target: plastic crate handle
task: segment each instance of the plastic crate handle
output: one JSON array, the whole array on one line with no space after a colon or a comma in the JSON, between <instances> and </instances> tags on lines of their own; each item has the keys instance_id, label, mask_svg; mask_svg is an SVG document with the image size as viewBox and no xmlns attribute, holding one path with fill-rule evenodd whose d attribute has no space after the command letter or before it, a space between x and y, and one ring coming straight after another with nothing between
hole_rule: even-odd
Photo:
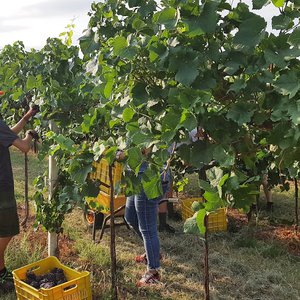
<instances>
[{"instance_id":1,"label":"plastic crate handle","mask_svg":"<svg viewBox=\"0 0 300 300\"><path fill-rule=\"evenodd\" d=\"M32 266L26 270L26 274L28 272L32 272L36 271L42 267L38 264L33 266Z\"/></svg>"},{"instance_id":2,"label":"plastic crate handle","mask_svg":"<svg viewBox=\"0 0 300 300\"><path fill-rule=\"evenodd\" d=\"M66 293L67 293L74 290L78 288L78 285L76 284L71 284L63 288L63 292Z\"/></svg>"}]
</instances>

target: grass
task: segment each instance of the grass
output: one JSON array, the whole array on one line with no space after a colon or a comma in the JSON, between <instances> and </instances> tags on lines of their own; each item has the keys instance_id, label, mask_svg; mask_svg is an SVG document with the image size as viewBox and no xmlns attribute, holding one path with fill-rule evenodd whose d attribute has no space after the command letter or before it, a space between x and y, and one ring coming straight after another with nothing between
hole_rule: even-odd
<instances>
[{"instance_id":1,"label":"grass","mask_svg":"<svg viewBox=\"0 0 300 300\"><path fill-rule=\"evenodd\" d=\"M15 186L15 191L16 201L20 201L24 199L24 186L25 182L24 165L24 154L12 148L11 155L14 174ZM33 197L32 196L34 192L33 186L33 182L34 178L38 176L48 172L48 166L46 161L39 161L34 154L30 153L28 155L28 171L29 193L29 197Z\"/></svg>"},{"instance_id":2,"label":"grass","mask_svg":"<svg viewBox=\"0 0 300 300\"><path fill-rule=\"evenodd\" d=\"M288 253L284 247L276 241L257 239L256 234L258 228L253 226L246 226L234 233L226 232L210 235L209 242L210 284L211 299L220 300L241 299L245 300L256 299L272 300L293 299L300 299L300 259ZM164 300L175 299L188 300L203 299L203 260L204 248L200 236L183 234L182 229L183 222L169 221L176 229L176 235L171 235L161 232L160 237L162 252L164 256L161 269L162 279L165 285L153 288L136 289L135 284L145 270L145 266L136 264L134 260L135 255L143 253L143 245L136 235L124 226L116 228L117 272L120 299L160 299ZM109 228L105 233L103 238L99 244L92 243L91 235L87 229L80 209L75 209L71 214L67 215L64 224L64 233L61 237L61 261L73 268L90 271L94 300L110 299L110 239ZM34 234L31 228L27 228L26 233L22 232L10 245L7 254L7 264L12 269L25 265L47 255L45 248L46 233L39 231ZM274 214L268 214L262 209L258 226L264 226L267 221L285 219L292 222L293 216L292 192L283 194L275 190L274 197ZM22 158L16 151L12 154L18 199L21 200L23 191L22 182ZM33 156L30 159L31 178L47 169L45 164L40 165ZM197 186L196 181L190 181L189 193L197 196ZM7 300L15 299L15 295L10 295L0 299Z\"/></svg>"}]
</instances>

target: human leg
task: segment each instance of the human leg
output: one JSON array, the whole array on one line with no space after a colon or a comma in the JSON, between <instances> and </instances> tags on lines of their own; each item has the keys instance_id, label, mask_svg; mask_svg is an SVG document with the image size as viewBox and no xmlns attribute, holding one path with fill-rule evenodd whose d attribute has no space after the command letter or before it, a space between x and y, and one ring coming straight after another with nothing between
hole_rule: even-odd
<instances>
[{"instance_id":1,"label":"human leg","mask_svg":"<svg viewBox=\"0 0 300 300\"><path fill-rule=\"evenodd\" d=\"M129 226L136 232L138 236L142 239L142 237L141 233L139 229L138 219L135 204L135 196L130 196L126 199L125 218L125 219Z\"/></svg>"},{"instance_id":2,"label":"human leg","mask_svg":"<svg viewBox=\"0 0 300 300\"><path fill-rule=\"evenodd\" d=\"M158 204L161 199L161 197L149 200L143 190L140 194L136 195L130 199L127 199L126 209L128 209L127 216L128 223L135 227L136 223L135 217L137 218L138 230L134 229L138 232L140 232L143 240L146 253L139 262L145 262L147 265L147 271L141 279L137 284L137 286L141 286L150 284L159 283L160 278L158 270L160 266L160 246L157 228L157 224ZM165 176L162 182L163 193L166 193L167 189L168 181ZM131 212L135 211L135 215ZM133 208L134 205L135 210Z\"/></svg>"},{"instance_id":3,"label":"human leg","mask_svg":"<svg viewBox=\"0 0 300 300\"><path fill-rule=\"evenodd\" d=\"M146 253L147 261L147 266L148 270L155 270L159 269L160 265L160 246L157 228L157 215L158 205L159 199L153 199L149 200L143 191L140 195L136 195L135 204L137 215L139 227L143 240Z\"/></svg>"},{"instance_id":4,"label":"human leg","mask_svg":"<svg viewBox=\"0 0 300 300\"><path fill-rule=\"evenodd\" d=\"M4 256L6 248L13 236L17 235L19 232L19 222L16 207L14 207L10 208L0 209L0 271L5 267Z\"/></svg>"},{"instance_id":5,"label":"human leg","mask_svg":"<svg viewBox=\"0 0 300 300\"><path fill-rule=\"evenodd\" d=\"M6 268L4 259L5 251L12 237L3 237L5 238L0 238L0 295L3 294L12 292L14 290L14 286L12 274Z\"/></svg>"},{"instance_id":6,"label":"human leg","mask_svg":"<svg viewBox=\"0 0 300 300\"><path fill-rule=\"evenodd\" d=\"M16 203L14 195L13 187L8 185L2 185L0 188L0 294L3 294L11 292L14 290L14 284L13 280L12 273L6 269L5 264L5 252L9 243L13 237L19 233L19 222Z\"/></svg>"},{"instance_id":7,"label":"human leg","mask_svg":"<svg viewBox=\"0 0 300 300\"><path fill-rule=\"evenodd\" d=\"M262 184L265 196L267 203L267 208L268 210L272 210L273 208L272 193L269 187L268 179L268 175L267 174L263 174L262 180Z\"/></svg>"},{"instance_id":8,"label":"human leg","mask_svg":"<svg viewBox=\"0 0 300 300\"><path fill-rule=\"evenodd\" d=\"M158 212L159 225L158 230L161 232L165 231L166 232L171 233L175 233L175 229L167 223L168 209L168 202L166 201L159 205L159 214Z\"/></svg>"},{"instance_id":9,"label":"human leg","mask_svg":"<svg viewBox=\"0 0 300 300\"><path fill-rule=\"evenodd\" d=\"M149 200L144 193L136 197L136 207L137 215L139 222L139 228L143 238L146 253L144 262L147 264L147 270L140 280L136 283L138 287L146 286L150 284L160 284L160 275L158 271L160 264L160 246L157 229L157 215L158 205L159 199L155 199Z\"/></svg>"},{"instance_id":10,"label":"human leg","mask_svg":"<svg viewBox=\"0 0 300 300\"><path fill-rule=\"evenodd\" d=\"M164 194L162 203L159 204L158 214L159 226L159 230L160 232L164 231L170 233L175 233L175 229L167 223L168 211L168 198L172 198L173 194L173 183L170 170L169 170L163 175L162 180L162 185Z\"/></svg>"},{"instance_id":11,"label":"human leg","mask_svg":"<svg viewBox=\"0 0 300 300\"><path fill-rule=\"evenodd\" d=\"M130 226L137 234L143 241L143 238L139 228L138 219L136 210L135 201L136 197L134 196L129 196L131 197L127 197L126 202L125 219L126 221ZM148 261L146 252L142 254L135 257L135 261L138 263L142 263L146 265L148 264Z\"/></svg>"},{"instance_id":12,"label":"human leg","mask_svg":"<svg viewBox=\"0 0 300 300\"><path fill-rule=\"evenodd\" d=\"M0 271L4 269L5 267L4 257L6 248L7 248L7 246L12 238L13 237L5 237L1 238L0 236Z\"/></svg>"}]
</instances>

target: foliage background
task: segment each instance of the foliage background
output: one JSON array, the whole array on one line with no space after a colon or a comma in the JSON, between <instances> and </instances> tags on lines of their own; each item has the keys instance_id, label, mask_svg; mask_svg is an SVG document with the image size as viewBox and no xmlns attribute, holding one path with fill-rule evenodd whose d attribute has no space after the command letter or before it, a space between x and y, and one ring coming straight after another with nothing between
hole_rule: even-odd
<instances>
[{"instance_id":1,"label":"foliage background","mask_svg":"<svg viewBox=\"0 0 300 300\"><path fill-rule=\"evenodd\" d=\"M36 179L36 200L38 221L51 231L59 231L65 213L70 212L75 205L82 205L85 196L97 193L97 183L89 182L88 174L92 169L92 162L105 155L111 164L118 149L125 150L126 162L133 171L125 177L127 194L135 193L139 188L135 176L145 158L141 153L142 149L152 147L153 151L147 159L149 167L142 180L143 187L149 198L157 197L162 191L159 182L160 172L169 156L168 147L174 143L183 143L172 157L172 166L182 174L191 169L195 171L213 164L207 174L208 181L200 181L200 185L205 191L206 202L197 219L198 228L203 232L203 214L225 205L248 210L259 188L262 173L268 172L271 185L279 185L284 189L288 188L287 179L298 178L299 172L300 103L299 60L300 31L299 26L299 0L285 1L271 1L280 8L281 14L272 18L272 28L277 30L276 34L266 32L266 21L254 11L270 2L266 0L253 0L253 11L243 2L232 8L230 1L220 0L195 1L191 0L141 1L109 0L92 4L88 27L77 46L71 45L72 27L59 38L49 39L41 50L26 51L21 41L7 46L0 52L0 79L6 94L2 99L0 109L2 115L9 124L15 122L19 118L27 104L26 95L31 94L35 103L40 105L41 111L39 118L35 119L33 126L39 130L43 140L40 156L54 155L60 167L59 182L52 204L44 200L46 189L43 178ZM205 133L199 141L187 145L188 133L198 125ZM58 128L57 133L49 130L49 120L54 121ZM51 223L54 218L60 222Z\"/></svg>"}]
</instances>

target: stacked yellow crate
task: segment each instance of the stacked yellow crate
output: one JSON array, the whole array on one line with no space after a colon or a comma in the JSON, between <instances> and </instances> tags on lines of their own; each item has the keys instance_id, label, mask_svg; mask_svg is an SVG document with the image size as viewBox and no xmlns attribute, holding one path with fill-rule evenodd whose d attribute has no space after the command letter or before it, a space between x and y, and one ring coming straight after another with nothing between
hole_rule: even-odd
<instances>
[{"instance_id":1,"label":"stacked yellow crate","mask_svg":"<svg viewBox=\"0 0 300 300\"><path fill-rule=\"evenodd\" d=\"M208 231L211 232L225 231L227 230L227 226L226 209L224 208L220 208L215 212L213 212L208 215ZM183 199L181 202L181 207L182 217L185 221L188 218L192 217L194 214L193 210L191 208L192 203L195 201L199 202L203 202L203 198L186 198L188 199Z\"/></svg>"}]
</instances>

